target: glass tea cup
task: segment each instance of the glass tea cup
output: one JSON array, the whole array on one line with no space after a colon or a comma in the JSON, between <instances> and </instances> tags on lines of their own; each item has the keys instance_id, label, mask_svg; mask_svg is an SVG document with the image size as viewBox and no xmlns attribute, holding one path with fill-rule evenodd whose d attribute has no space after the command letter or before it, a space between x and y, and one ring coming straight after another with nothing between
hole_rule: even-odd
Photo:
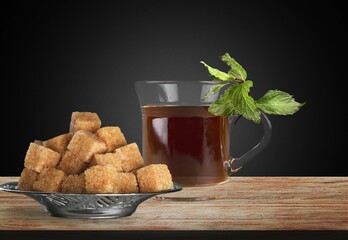
<instances>
[{"instance_id":1,"label":"glass tea cup","mask_svg":"<svg viewBox=\"0 0 348 240\"><path fill-rule=\"evenodd\" d=\"M160 163L168 165L174 181L184 186L206 186L224 183L228 181L230 176L266 147L271 137L271 123L265 114L261 112L261 119L263 130L263 136L259 143L240 157L236 158L230 156L230 129L239 116L214 116L208 112L209 105L221 95L222 91L209 95L210 89L222 82L214 81L141 81L134 84L141 108L142 116L142 151L145 164L156 164Z\"/></svg>"}]
</instances>

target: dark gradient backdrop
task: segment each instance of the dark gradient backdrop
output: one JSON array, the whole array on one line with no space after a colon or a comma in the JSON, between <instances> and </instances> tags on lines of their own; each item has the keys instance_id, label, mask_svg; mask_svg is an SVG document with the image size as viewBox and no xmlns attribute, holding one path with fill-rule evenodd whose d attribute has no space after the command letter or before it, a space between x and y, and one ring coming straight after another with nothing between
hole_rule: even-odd
<instances>
[{"instance_id":1,"label":"dark gradient backdrop","mask_svg":"<svg viewBox=\"0 0 348 240\"><path fill-rule=\"evenodd\" d=\"M202 60L221 69L227 69L218 57L227 51L246 68L250 79L255 82L251 94L258 99L269 89L280 89L293 94L298 101L308 103L292 117L270 116L273 126L273 137L269 146L251 162L235 175L241 176L310 175L344 176L347 172L347 117L342 114L347 111L346 101L347 79L345 72L347 55L347 39L344 35L346 15L343 5L331 3L301 5L292 1L275 1L271 3L263 1L197 1L189 4L184 1L126 1L121 5L111 1L77 2L49 1L20 3L12 0L10 5L1 7L2 25L2 110L3 134L1 175L19 175L23 167L24 156L30 142L36 139L43 140L67 132L72 111L97 111L105 125L117 125L121 127L129 142L135 141L141 146L141 117L133 82L143 80L210 80L207 70L198 62ZM254 123L241 122L233 135L233 155L240 155L257 142L260 132Z\"/></svg>"}]
</instances>

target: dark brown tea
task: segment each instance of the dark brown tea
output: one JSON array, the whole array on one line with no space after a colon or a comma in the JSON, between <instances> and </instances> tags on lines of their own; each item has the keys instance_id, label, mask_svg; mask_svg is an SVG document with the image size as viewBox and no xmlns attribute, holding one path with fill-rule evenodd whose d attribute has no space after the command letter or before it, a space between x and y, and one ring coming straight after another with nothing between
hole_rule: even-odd
<instances>
[{"instance_id":1,"label":"dark brown tea","mask_svg":"<svg viewBox=\"0 0 348 240\"><path fill-rule=\"evenodd\" d=\"M225 182L228 178L223 163L229 159L229 123L227 117L219 117L209 114L207 106L147 106L142 107L143 121L143 156L146 164L159 163L167 164L173 176L173 181L177 182L185 186L192 186L207 185Z\"/></svg>"}]
</instances>

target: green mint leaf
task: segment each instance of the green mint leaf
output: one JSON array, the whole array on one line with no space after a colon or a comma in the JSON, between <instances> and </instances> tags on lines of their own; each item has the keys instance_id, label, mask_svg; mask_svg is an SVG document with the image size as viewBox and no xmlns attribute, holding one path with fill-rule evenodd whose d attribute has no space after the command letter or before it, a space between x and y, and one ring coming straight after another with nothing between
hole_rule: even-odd
<instances>
[{"instance_id":1,"label":"green mint leaf","mask_svg":"<svg viewBox=\"0 0 348 240\"><path fill-rule=\"evenodd\" d=\"M278 90L269 90L263 97L256 101L256 106L263 111L269 114L282 115L289 115L293 114L299 110L304 104L305 103L300 103L296 102L294 98L289 94L285 92Z\"/></svg>"},{"instance_id":2,"label":"green mint leaf","mask_svg":"<svg viewBox=\"0 0 348 240\"><path fill-rule=\"evenodd\" d=\"M234 102L231 99L231 95L239 88L239 84L237 83L232 86L228 88L220 98L212 103L208 109L208 111L214 115L219 116L226 116L239 115L240 113L238 112Z\"/></svg>"},{"instance_id":3,"label":"green mint leaf","mask_svg":"<svg viewBox=\"0 0 348 240\"><path fill-rule=\"evenodd\" d=\"M199 63L201 63L207 68L209 73L210 73L210 75L214 77L214 80L229 81L234 80L234 78L230 77L232 76L228 74L217 69L211 67L204 62L202 61Z\"/></svg>"},{"instance_id":4,"label":"green mint leaf","mask_svg":"<svg viewBox=\"0 0 348 240\"><path fill-rule=\"evenodd\" d=\"M223 95L219 99L212 103L208 109L208 111L214 115L223 116L235 115L240 114L245 118L253 121L256 123L260 123L260 111L258 110L254 100L249 94L250 89L253 85L253 81L248 80L240 84L236 83L225 91Z\"/></svg>"},{"instance_id":5,"label":"green mint leaf","mask_svg":"<svg viewBox=\"0 0 348 240\"><path fill-rule=\"evenodd\" d=\"M227 65L231 67L231 68L228 73L230 75L235 79L240 79L244 81L245 81L247 77L247 73L245 69L233 58L227 53L225 53L222 57L221 55L221 60L224 61Z\"/></svg>"},{"instance_id":6,"label":"green mint leaf","mask_svg":"<svg viewBox=\"0 0 348 240\"><path fill-rule=\"evenodd\" d=\"M253 85L253 81L247 80L242 84L241 83L242 89L241 87L240 93L241 97L239 97L239 99L238 110L243 117L256 123L260 123L261 119L260 116L260 112L257 108L256 104L254 100L249 94L250 89Z\"/></svg>"}]
</instances>

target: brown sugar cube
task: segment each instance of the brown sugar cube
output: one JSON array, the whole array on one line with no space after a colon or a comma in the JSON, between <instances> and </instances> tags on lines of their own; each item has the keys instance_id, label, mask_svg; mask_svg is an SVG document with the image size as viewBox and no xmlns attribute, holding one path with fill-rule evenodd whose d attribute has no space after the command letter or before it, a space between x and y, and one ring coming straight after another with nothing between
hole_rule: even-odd
<instances>
[{"instance_id":1,"label":"brown sugar cube","mask_svg":"<svg viewBox=\"0 0 348 240\"><path fill-rule=\"evenodd\" d=\"M32 170L25 168L24 168L21 173L20 180L19 178L18 186L20 190L31 191L33 190L33 185L36 180L37 180L39 173L36 172Z\"/></svg>"},{"instance_id":2,"label":"brown sugar cube","mask_svg":"<svg viewBox=\"0 0 348 240\"><path fill-rule=\"evenodd\" d=\"M81 130L89 131L90 132L95 133L101 126L101 121L99 117L96 113L92 112L72 112L70 124L70 132L75 132Z\"/></svg>"},{"instance_id":3,"label":"brown sugar cube","mask_svg":"<svg viewBox=\"0 0 348 240\"><path fill-rule=\"evenodd\" d=\"M113 193L118 192L117 186L115 180L116 180L115 175L115 173L117 173L116 169L111 165L107 165L103 166L99 165L96 165L85 170L84 175L85 173L86 188L86 192L89 193Z\"/></svg>"},{"instance_id":4,"label":"brown sugar cube","mask_svg":"<svg viewBox=\"0 0 348 240\"><path fill-rule=\"evenodd\" d=\"M40 172L45 169L55 167L58 163L61 157L62 156L58 153L50 149L35 143L30 143L28 150L27 150L24 162L25 169L26 168L33 170L37 172Z\"/></svg>"},{"instance_id":5,"label":"brown sugar cube","mask_svg":"<svg viewBox=\"0 0 348 240\"><path fill-rule=\"evenodd\" d=\"M125 146L116 149L115 152L116 157L121 160L122 164L123 171L125 172L129 172L135 169L137 169L144 166L144 162L138 147L136 143L132 143Z\"/></svg>"},{"instance_id":6,"label":"brown sugar cube","mask_svg":"<svg viewBox=\"0 0 348 240\"><path fill-rule=\"evenodd\" d=\"M138 185L136 177L134 173L120 173L116 174L116 183L118 191L118 193L135 193L139 192Z\"/></svg>"},{"instance_id":7,"label":"brown sugar cube","mask_svg":"<svg viewBox=\"0 0 348 240\"><path fill-rule=\"evenodd\" d=\"M137 178L140 192L156 192L173 188L172 177L167 165L163 164L150 164L150 165L140 168L136 173Z\"/></svg>"},{"instance_id":8,"label":"brown sugar cube","mask_svg":"<svg viewBox=\"0 0 348 240\"><path fill-rule=\"evenodd\" d=\"M69 175L64 177L62 183L62 187L61 192L66 193L84 193L86 192L85 185L85 176L83 173L79 175Z\"/></svg>"},{"instance_id":9,"label":"brown sugar cube","mask_svg":"<svg viewBox=\"0 0 348 240\"><path fill-rule=\"evenodd\" d=\"M62 181L65 175L65 174L62 170L54 169L56 168L51 168L45 171L44 171L38 176L38 180L33 184L33 190L43 192L59 192L61 191L61 187Z\"/></svg>"},{"instance_id":10,"label":"brown sugar cube","mask_svg":"<svg viewBox=\"0 0 348 240\"><path fill-rule=\"evenodd\" d=\"M73 134L71 133L66 133L47 140L43 142L43 146L44 146L53 150L63 155L67 148L68 144L71 139Z\"/></svg>"},{"instance_id":11,"label":"brown sugar cube","mask_svg":"<svg viewBox=\"0 0 348 240\"><path fill-rule=\"evenodd\" d=\"M116 153L107 153L103 154L95 154L92 159L89 166L101 165L105 165L110 164L115 168L117 172L121 172L123 171L122 167L122 163L120 159L119 160L115 154Z\"/></svg>"},{"instance_id":12,"label":"brown sugar cube","mask_svg":"<svg viewBox=\"0 0 348 240\"><path fill-rule=\"evenodd\" d=\"M90 162L91 159L94 154L100 153L104 153L106 150L106 144L101 141L93 134L91 132L80 130L75 133L72 138L67 147L67 149L68 149L76 155L76 157L86 162Z\"/></svg>"},{"instance_id":13,"label":"brown sugar cube","mask_svg":"<svg viewBox=\"0 0 348 240\"><path fill-rule=\"evenodd\" d=\"M112 152L117 148L126 145L127 143L125 138L119 127L107 126L105 127L103 127L97 130L96 135L96 136L106 144L107 148L106 152Z\"/></svg>"},{"instance_id":14,"label":"brown sugar cube","mask_svg":"<svg viewBox=\"0 0 348 240\"><path fill-rule=\"evenodd\" d=\"M39 145L43 146L43 141L39 140L34 140L34 143Z\"/></svg>"},{"instance_id":15,"label":"brown sugar cube","mask_svg":"<svg viewBox=\"0 0 348 240\"><path fill-rule=\"evenodd\" d=\"M58 169L62 170L68 175L75 174L79 174L83 172L88 166L88 163L85 162L77 157L76 156L72 151L68 150L64 153L64 154L61 161L59 163L57 167Z\"/></svg>"}]
</instances>

